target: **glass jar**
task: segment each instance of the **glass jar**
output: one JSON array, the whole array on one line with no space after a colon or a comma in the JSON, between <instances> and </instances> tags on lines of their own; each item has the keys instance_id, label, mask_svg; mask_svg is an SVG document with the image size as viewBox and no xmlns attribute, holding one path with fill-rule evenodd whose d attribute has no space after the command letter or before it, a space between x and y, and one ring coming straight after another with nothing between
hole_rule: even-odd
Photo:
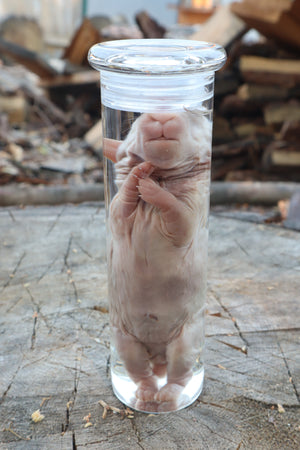
<instances>
[{"instance_id":1,"label":"glass jar","mask_svg":"<svg viewBox=\"0 0 300 450\"><path fill-rule=\"evenodd\" d=\"M224 49L214 44L186 40L151 39L114 41L95 45L89 51L89 63L101 73L101 93L107 225L107 252L111 339L111 374L113 390L118 398L128 406L137 410L154 413L173 411L188 406L198 397L202 389L204 373L203 359L210 179L214 72L224 64L226 57Z\"/></svg>"}]
</instances>

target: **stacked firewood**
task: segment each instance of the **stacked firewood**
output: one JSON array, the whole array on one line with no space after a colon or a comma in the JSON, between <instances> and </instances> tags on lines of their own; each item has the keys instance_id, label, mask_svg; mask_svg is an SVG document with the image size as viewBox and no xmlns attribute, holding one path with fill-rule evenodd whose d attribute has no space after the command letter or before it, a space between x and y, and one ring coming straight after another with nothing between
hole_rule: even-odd
<instances>
[{"instance_id":1,"label":"stacked firewood","mask_svg":"<svg viewBox=\"0 0 300 450\"><path fill-rule=\"evenodd\" d=\"M300 134L300 91L299 87L300 75L300 0L244 0L239 2L219 7L213 16L192 34L191 39L219 43L227 50L228 58L226 67L216 74L212 180L241 181L249 180L270 181L277 180L300 181L300 152L299 148Z\"/></svg>"},{"instance_id":2,"label":"stacked firewood","mask_svg":"<svg viewBox=\"0 0 300 450\"><path fill-rule=\"evenodd\" d=\"M235 42L228 52L228 63L225 69L216 75L213 156L214 160L213 169L213 180L223 179L230 181L257 180L280 180L300 181L300 83L300 61L296 52L284 48L270 40L264 39L254 44L248 44L241 40Z\"/></svg>"},{"instance_id":3,"label":"stacked firewood","mask_svg":"<svg viewBox=\"0 0 300 450\"><path fill-rule=\"evenodd\" d=\"M64 64L62 71L53 65L38 52L22 48L19 43L8 42L6 36L0 36L0 111L0 185L12 182L24 182L32 184L82 184L102 181L101 140L99 85L99 74L87 66L86 58L89 47L100 40L124 37L131 37L163 36L165 30L145 13L141 13L136 17L140 30L127 27L107 28L106 21L85 19L75 34L61 60ZM300 181L300 70L299 49L293 33L291 41L278 39L278 35L286 37L282 32L272 33L272 27L268 27L268 38L261 35L257 41L246 39L247 23L221 7L193 39L218 41L227 49L228 59L226 66L216 74L213 143L212 181ZM27 70L19 66L12 66L12 62L22 64ZM300 0L294 0L293 7L300 5ZM285 9L276 20L282 20L282 14L287 14ZM253 0L244 0L245 5ZM286 0L279 3L285 6Z\"/></svg>"}]
</instances>

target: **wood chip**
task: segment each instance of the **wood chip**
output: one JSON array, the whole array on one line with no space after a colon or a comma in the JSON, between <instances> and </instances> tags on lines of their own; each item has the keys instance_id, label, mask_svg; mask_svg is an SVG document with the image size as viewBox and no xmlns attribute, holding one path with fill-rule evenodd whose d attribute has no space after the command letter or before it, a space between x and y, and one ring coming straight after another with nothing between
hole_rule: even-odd
<instances>
[{"instance_id":1,"label":"wood chip","mask_svg":"<svg viewBox=\"0 0 300 450\"><path fill-rule=\"evenodd\" d=\"M109 312L107 308L105 307L100 306L96 305L93 308L93 309L102 313L107 314Z\"/></svg>"},{"instance_id":2,"label":"wood chip","mask_svg":"<svg viewBox=\"0 0 300 450\"><path fill-rule=\"evenodd\" d=\"M279 414L280 413L284 413L285 411L285 410L281 404L278 404L277 406Z\"/></svg>"},{"instance_id":3,"label":"wood chip","mask_svg":"<svg viewBox=\"0 0 300 450\"><path fill-rule=\"evenodd\" d=\"M215 313L208 313L208 315L221 318L222 317L223 317L221 313L222 312L219 312Z\"/></svg>"},{"instance_id":4,"label":"wood chip","mask_svg":"<svg viewBox=\"0 0 300 450\"><path fill-rule=\"evenodd\" d=\"M103 412L102 417L104 420L107 416L108 408L106 407L104 407L104 411Z\"/></svg>"},{"instance_id":5,"label":"wood chip","mask_svg":"<svg viewBox=\"0 0 300 450\"><path fill-rule=\"evenodd\" d=\"M118 408L113 406L109 406L109 409L116 413L121 413L121 409Z\"/></svg>"},{"instance_id":6,"label":"wood chip","mask_svg":"<svg viewBox=\"0 0 300 450\"><path fill-rule=\"evenodd\" d=\"M44 397L41 402L40 407L41 408L47 401L51 399L51 396L47 397Z\"/></svg>"},{"instance_id":7,"label":"wood chip","mask_svg":"<svg viewBox=\"0 0 300 450\"><path fill-rule=\"evenodd\" d=\"M33 414L32 412L31 418L33 422L37 423L42 421L45 417L45 416L41 414L40 409L36 410Z\"/></svg>"},{"instance_id":8,"label":"wood chip","mask_svg":"<svg viewBox=\"0 0 300 450\"><path fill-rule=\"evenodd\" d=\"M245 346L240 347L220 340L217 340L217 341L230 347L245 354L247 354L247 347Z\"/></svg>"},{"instance_id":9,"label":"wood chip","mask_svg":"<svg viewBox=\"0 0 300 450\"><path fill-rule=\"evenodd\" d=\"M82 419L85 420L83 421L89 422L91 417L91 413L90 413Z\"/></svg>"},{"instance_id":10,"label":"wood chip","mask_svg":"<svg viewBox=\"0 0 300 450\"><path fill-rule=\"evenodd\" d=\"M128 417L126 418L133 419L134 417L134 411L130 410L128 407L125 409L121 409L107 404L105 401L101 400L98 403L104 408L102 416L102 417L104 420L107 416L108 411L112 411L114 414L118 414L123 418Z\"/></svg>"}]
</instances>

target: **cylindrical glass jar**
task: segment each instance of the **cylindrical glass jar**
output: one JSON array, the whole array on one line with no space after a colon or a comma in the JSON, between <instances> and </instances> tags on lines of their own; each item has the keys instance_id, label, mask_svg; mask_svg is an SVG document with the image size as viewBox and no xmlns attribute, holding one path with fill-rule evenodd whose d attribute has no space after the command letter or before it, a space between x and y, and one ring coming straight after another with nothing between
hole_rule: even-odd
<instances>
[{"instance_id":1,"label":"cylindrical glass jar","mask_svg":"<svg viewBox=\"0 0 300 450\"><path fill-rule=\"evenodd\" d=\"M192 403L202 391L204 373L203 359L208 229L214 72L224 64L226 57L223 48L214 44L194 41L158 39L154 40L128 40L107 42L93 46L89 54L89 63L101 73L101 96L104 139L103 143L107 224L107 250L111 337L111 373L113 389L118 398L128 406L137 410L155 413L178 410Z\"/></svg>"}]
</instances>

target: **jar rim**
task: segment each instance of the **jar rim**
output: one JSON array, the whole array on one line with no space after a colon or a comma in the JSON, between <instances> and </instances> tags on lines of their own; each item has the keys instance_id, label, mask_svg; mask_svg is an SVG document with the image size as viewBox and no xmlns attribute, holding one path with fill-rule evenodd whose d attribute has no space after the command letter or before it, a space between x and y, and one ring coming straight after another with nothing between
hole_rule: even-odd
<instances>
[{"instance_id":1,"label":"jar rim","mask_svg":"<svg viewBox=\"0 0 300 450\"><path fill-rule=\"evenodd\" d=\"M222 67L226 60L226 53L223 47L217 44L201 41L178 39L129 39L123 40L108 41L93 45L89 51L88 60L91 65L95 70L150 75L159 75L187 73L215 71Z\"/></svg>"}]
</instances>

